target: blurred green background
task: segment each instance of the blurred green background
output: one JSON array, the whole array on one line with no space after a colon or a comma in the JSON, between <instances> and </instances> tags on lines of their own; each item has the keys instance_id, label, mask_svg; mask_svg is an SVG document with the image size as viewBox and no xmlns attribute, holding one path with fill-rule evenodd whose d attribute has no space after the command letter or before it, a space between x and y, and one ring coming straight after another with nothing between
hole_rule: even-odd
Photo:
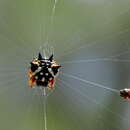
<instances>
[{"instance_id":1,"label":"blurred green background","mask_svg":"<svg viewBox=\"0 0 130 130\"><path fill-rule=\"evenodd\" d=\"M55 2L54 0L0 0L0 79L0 130L44 130L44 122L43 103L44 97L42 97L39 89L28 89L28 79L27 72L29 64L33 57L36 57L39 51L41 46L46 49L44 45L54 48L54 55L56 60L63 66L56 83L56 90L47 98L47 124L48 130L130 130L130 102L124 100L116 93L85 83L63 75L61 74L68 74L76 76L86 80L106 86L106 87L119 90L123 88L129 88L130 84L130 71L129 67L130 61L130 4L129 0L57 0L55 11L53 9ZM119 59L115 61L113 59L106 61L102 60L104 58L110 58ZM80 61L76 63L67 63L67 61ZM82 60L90 60L87 62L79 62ZM99 58L100 60L94 61Z\"/></svg>"}]
</instances>

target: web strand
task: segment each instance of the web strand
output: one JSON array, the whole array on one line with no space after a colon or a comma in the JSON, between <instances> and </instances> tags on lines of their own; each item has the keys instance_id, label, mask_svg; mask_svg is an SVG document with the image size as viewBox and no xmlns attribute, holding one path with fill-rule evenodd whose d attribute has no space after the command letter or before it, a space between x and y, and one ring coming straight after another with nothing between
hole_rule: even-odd
<instances>
[{"instance_id":1,"label":"web strand","mask_svg":"<svg viewBox=\"0 0 130 130\"><path fill-rule=\"evenodd\" d=\"M51 16L50 21L50 29L48 31L46 39L46 43L49 43L49 35L51 31L52 33L53 28L54 18L56 10L56 5L57 7L58 0L54 0L54 4L53 4Z\"/></svg>"},{"instance_id":2,"label":"web strand","mask_svg":"<svg viewBox=\"0 0 130 130\"><path fill-rule=\"evenodd\" d=\"M108 90L112 92L119 93L119 90L114 89L106 87L106 86L100 84L90 81L80 78L76 76L64 73L64 75L62 72L62 75L67 77L75 79L83 82L88 84L93 85L90 87L95 87L102 88L106 90Z\"/></svg>"},{"instance_id":3,"label":"web strand","mask_svg":"<svg viewBox=\"0 0 130 130\"><path fill-rule=\"evenodd\" d=\"M48 130L47 125L47 95L46 88L42 88L41 91L41 95L43 98L42 102L43 108L43 115L44 125L43 130Z\"/></svg>"},{"instance_id":4,"label":"web strand","mask_svg":"<svg viewBox=\"0 0 130 130\"><path fill-rule=\"evenodd\" d=\"M118 59L104 58L99 59L101 58L97 59L92 59L84 60L80 60L70 61L62 62L62 64L68 64L81 63L87 63L94 62L105 61L109 61L112 62L110 61L115 62L119 62L126 63L130 63L130 60L124 59L125 60Z\"/></svg>"},{"instance_id":5,"label":"web strand","mask_svg":"<svg viewBox=\"0 0 130 130\"><path fill-rule=\"evenodd\" d=\"M45 94L44 99L44 130L48 130L47 125L47 108L46 110L47 105L46 107L47 103L46 105L47 100L47 96Z\"/></svg>"}]
</instances>

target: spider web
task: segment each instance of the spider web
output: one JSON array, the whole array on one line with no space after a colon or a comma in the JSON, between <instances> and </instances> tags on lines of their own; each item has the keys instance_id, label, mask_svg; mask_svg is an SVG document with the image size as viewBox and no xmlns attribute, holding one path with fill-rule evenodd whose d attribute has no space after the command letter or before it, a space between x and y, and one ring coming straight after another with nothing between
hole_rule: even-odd
<instances>
[{"instance_id":1,"label":"spider web","mask_svg":"<svg viewBox=\"0 0 130 130\"><path fill-rule=\"evenodd\" d=\"M0 129L33 130L33 129L42 130L42 129L49 130L64 130L68 129L73 130L82 130L86 129L93 130L123 130L121 129L129 130L130 110L129 101L124 101L119 95L119 90L125 88L129 88L129 65L130 61L129 26L129 1L101 1L91 2L90 0L82 1L75 0L70 1L66 0L56 2L52 1L38 1L34 0L30 2L20 1L21 2L14 1L11 5L8 0L7 3L1 1L1 20L0 24L1 32L0 58L1 60L0 69L1 73L0 78L0 91L1 97L0 102L1 106L0 110L1 118L0 117L1 123ZM46 50L46 56L54 49L49 49L52 45L55 49L56 60L63 66L59 76L56 82L56 90L45 100L41 90L37 89L31 89L27 88L28 78L26 74L30 59L31 59L37 55L40 46L42 50ZM41 32L39 28L39 24L42 31L43 37L41 37ZM41 42L45 39L42 46ZM43 22L41 27L41 21Z\"/></svg>"}]
</instances>

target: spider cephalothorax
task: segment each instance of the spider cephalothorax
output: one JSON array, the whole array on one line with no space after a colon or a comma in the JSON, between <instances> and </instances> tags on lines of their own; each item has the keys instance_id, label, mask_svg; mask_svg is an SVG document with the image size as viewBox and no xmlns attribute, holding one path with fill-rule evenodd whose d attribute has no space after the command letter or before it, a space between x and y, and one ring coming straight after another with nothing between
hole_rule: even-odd
<instances>
[{"instance_id":1,"label":"spider cephalothorax","mask_svg":"<svg viewBox=\"0 0 130 130\"><path fill-rule=\"evenodd\" d=\"M48 58L43 58L41 54L39 52L39 54L38 58L33 59L30 64L31 64L30 68L29 69L29 88L32 88L36 86L48 87L49 89L53 89L55 84L55 79L58 74L59 70L59 69L61 66L56 63L53 59L53 55L52 55L47 59Z\"/></svg>"}]
</instances>

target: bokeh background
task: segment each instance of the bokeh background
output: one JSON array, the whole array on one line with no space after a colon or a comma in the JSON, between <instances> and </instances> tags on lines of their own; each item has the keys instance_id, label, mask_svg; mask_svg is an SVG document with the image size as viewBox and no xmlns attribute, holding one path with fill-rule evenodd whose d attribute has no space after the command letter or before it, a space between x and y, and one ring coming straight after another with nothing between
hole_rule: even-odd
<instances>
[{"instance_id":1,"label":"bokeh background","mask_svg":"<svg viewBox=\"0 0 130 130\"><path fill-rule=\"evenodd\" d=\"M40 89L28 89L28 78L27 73L29 64L33 57L36 57L41 47L45 50L46 49L45 45L54 49L54 54L55 58L62 66L59 76L56 83L56 89L47 99L47 126L48 130L130 130L130 102L122 99L119 95L118 91L121 89L130 87L130 35L130 0L60 0L56 1L52 0L0 0L0 80L0 130L44 130L44 117L43 104L44 98L41 94ZM98 84L99 85L88 84L72 77L73 76ZM100 84L110 89L104 89L99 87ZM111 91L111 88L117 90L117 92ZM104 58L110 58L105 61Z\"/></svg>"}]
</instances>

